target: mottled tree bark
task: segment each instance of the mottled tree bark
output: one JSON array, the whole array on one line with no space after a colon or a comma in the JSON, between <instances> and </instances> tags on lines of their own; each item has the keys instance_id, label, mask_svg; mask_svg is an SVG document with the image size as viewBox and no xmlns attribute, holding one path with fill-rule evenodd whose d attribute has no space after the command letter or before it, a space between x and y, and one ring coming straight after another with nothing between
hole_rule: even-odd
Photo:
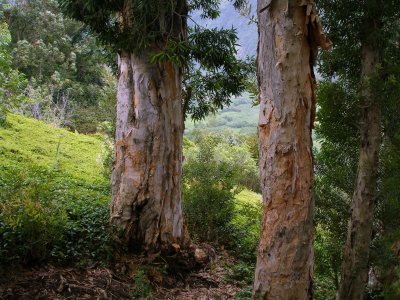
<instances>
[{"instance_id":1,"label":"mottled tree bark","mask_svg":"<svg viewBox=\"0 0 400 300\"><path fill-rule=\"evenodd\" d=\"M351 211L351 217L349 222L347 240L345 245L342 269L341 282L337 297L338 300L362 300L368 279L370 247L372 232L374 204L377 192L377 178L379 158L379 152L381 141L381 113L379 103L374 99L369 80L376 73L379 60L378 52L369 44L364 44L362 47L362 66L361 75L363 83L361 94L362 104L360 126L360 135L361 141L359 162L354 193L352 198ZM369 29L374 28L375 22L371 22Z\"/></svg>"},{"instance_id":2,"label":"mottled tree bark","mask_svg":"<svg viewBox=\"0 0 400 300\"><path fill-rule=\"evenodd\" d=\"M167 248L173 243L182 243L184 234L181 201L183 118L181 94L181 88L182 76L180 68L169 63L152 64L146 55L138 56L124 52L120 54L117 102L117 122L115 152L115 163L112 176L112 189L111 220L123 233L123 242L146 251L156 251Z\"/></svg>"},{"instance_id":3,"label":"mottled tree bark","mask_svg":"<svg viewBox=\"0 0 400 300\"><path fill-rule=\"evenodd\" d=\"M312 1L282 0L258 0L258 18L259 34L258 57L258 73L260 104L259 133L260 161L259 161L263 199L263 217L261 237L258 253L253 292L254 299L310 299L312 295L313 255L313 213L314 203L312 191L313 177L313 165L311 131L313 126L315 111L315 80L313 72L313 63L317 53L317 47L329 48L331 43L324 35Z\"/></svg>"}]
</instances>

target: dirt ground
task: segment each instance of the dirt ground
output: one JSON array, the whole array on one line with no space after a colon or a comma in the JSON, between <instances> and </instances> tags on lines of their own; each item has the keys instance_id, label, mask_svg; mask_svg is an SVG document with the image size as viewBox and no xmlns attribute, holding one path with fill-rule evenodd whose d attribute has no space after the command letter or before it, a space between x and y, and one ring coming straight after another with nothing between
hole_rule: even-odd
<instances>
[{"instance_id":1,"label":"dirt ground","mask_svg":"<svg viewBox=\"0 0 400 300\"><path fill-rule=\"evenodd\" d=\"M197 299L201 300L216 299L232 299L243 288L226 280L227 270L226 266L236 262L223 250L213 251L204 264L195 263L191 259L189 264L183 257L154 255L153 257L133 256L127 256L119 257L107 268L102 267L81 269L77 267L59 267L48 265L42 267L20 268L22 267L0 271L0 299L136 299L132 295L132 289L138 270L146 270L146 279L151 283L152 289L151 296L141 299Z\"/></svg>"}]
</instances>

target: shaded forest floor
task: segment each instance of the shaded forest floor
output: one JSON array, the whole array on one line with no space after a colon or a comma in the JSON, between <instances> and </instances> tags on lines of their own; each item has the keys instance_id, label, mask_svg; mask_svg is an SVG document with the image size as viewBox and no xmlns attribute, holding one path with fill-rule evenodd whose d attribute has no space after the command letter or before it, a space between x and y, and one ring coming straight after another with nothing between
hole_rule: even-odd
<instances>
[{"instance_id":1,"label":"shaded forest floor","mask_svg":"<svg viewBox=\"0 0 400 300\"><path fill-rule=\"evenodd\" d=\"M197 264L193 266L192 270L187 269L187 264L178 259L178 263L173 265L166 261L172 261L173 257L158 257L126 256L120 257L107 268L56 267L49 265L38 268L14 268L0 272L0 299L183 299L234 299L243 288L240 284L228 279L229 267L235 263L234 259L228 255L226 251L219 249L211 260L201 266Z\"/></svg>"}]
</instances>

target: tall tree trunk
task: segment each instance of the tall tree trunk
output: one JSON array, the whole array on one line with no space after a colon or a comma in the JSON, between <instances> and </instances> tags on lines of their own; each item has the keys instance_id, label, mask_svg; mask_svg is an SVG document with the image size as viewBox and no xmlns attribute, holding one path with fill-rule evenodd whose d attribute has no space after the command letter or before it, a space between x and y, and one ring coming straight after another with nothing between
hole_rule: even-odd
<instances>
[{"instance_id":1,"label":"tall tree trunk","mask_svg":"<svg viewBox=\"0 0 400 300\"><path fill-rule=\"evenodd\" d=\"M377 192L377 178L379 158L379 152L381 141L381 117L380 106L374 98L369 80L377 70L377 65L379 61L378 53L369 43L362 45L362 62L361 77L364 82L361 93L362 103L360 126L361 141L359 162L354 193L352 198L351 211L351 218L349 222L347 240L345 245L342 269L341 282L337 297L338 300L346 300L350 299L355 300L363 299L364 292L368 277L370 247L372 232L374 204ZM369 30L375 26L373 21L370 28L368 25Z\"/></svg>"},{"instance_id":2,"label":"tall tree trunk","mask_svg":"<svg viewBox=\"0 0 400 300\"><path fill-rule=\"evenodd\" d=\"M151 64L148 57L122 53L119 57L119 72L117 102L117 121L115 155L115 163L112 176L111 222L123 231L123 240L133 246L148 251L155 251L169 247L173 243L181 243L184 237L181 199L183 117L181 95L181 70L171 63Z\"/></svg>"},{"instance_id":3,"label":"tall tree trunk","mask_svg":"<svg viewBox=\"0 0 400 300\"><path fill-rule=\"evenodd\" d=\"M259 137L261 183L263 198L263 217L261 237L258 253L253 292L254 299L310 299L312 295L313 255L313 213L314 203L312 191L313 177L313 165L311 132L315 113L315 82L312 65L317 53L317 47L329 48L332 44L324 35L313 5L311 1L283 0L258 0L259 43L258 48L258 76L260 100Z\"/></svg>"}]
</instances>

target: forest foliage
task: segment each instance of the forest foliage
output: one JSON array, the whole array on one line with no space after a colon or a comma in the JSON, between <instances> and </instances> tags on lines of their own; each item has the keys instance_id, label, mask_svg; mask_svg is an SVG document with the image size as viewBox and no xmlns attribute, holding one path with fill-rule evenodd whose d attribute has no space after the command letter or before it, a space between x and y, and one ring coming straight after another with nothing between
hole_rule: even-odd
<instances>
[{"instance_id":1,"label":"forest foliage","mask_svg":"<svg viewBox=\"0 0 400 300\"><path fill-rule=\"evenodd\" d=\"M109 224L110 174L113 161L112 144L115 129L116 51L107 44L98 44L98 36L85 25L64 16L56 0L0 1L0 265L53 263L86 266L107 264L115 250L115 231ZM204 119L208 113L212 115L205 122L188 125L184 146L183 204L191 236L195 241L221 243L241 262L231 268L230 279L248 285L252 280L261 221L261 202L258 168L258 152L254 108L244 110L247 95L232 100L254 83L254 65L252 59L237 60L234 54L238 41L234 28L221 31L194 26L187 41L171 40L163 51L152 53L153 64L166 60L185 65L184 96L190 96L185 113L194 120ZM360 81L359 41L362 25L360 8L357 1L333 1L317 0L317 5L324 19L327 33L335 45L333 51L322 54L318 62L318 72L322 78L318 87L318 106L315 133L315 191L316 199L315 274L314 299L333 299L339 285L341 267L358 161L360 136L359 130L360 104L359 92L366 84ZM375 100L381 104L383 129L375 216L369 268L377 281L367 286L370 299L395 299L400 296L400 188L400 107L398 97L400 90L399 20L395 18L397 1L388 1L380 13L384 15L385 24L378 36L379 50L383 59L375 77L368 82L373 88ZM192 1L190 9L202 8L204 17L212 19L219 15L214 1L206 7L202 1ZM141 51L160 36L155 33L140 40ZM220 42L220 51L210 52L216 37ZM81 6L83 1L64 1L64 11L73 2ZM129 39L140 37L141 32L132 32ZM149 4L142 8L157 14ZM126 41L126 32L121 32L121 39ZM232 126L235 131L220 132ZM369 12L380 8L367 6ZM107 34L115 36L114 27ZM212 114L224 109L217 117Z\"/></svg>"},{"instance_id":2,"label":"forest foliage","mask_svg":"<svg viewBox=\"0 0 400 300\"><path fill-rule=\"evenodd\" d=\"M26 97L25 101L19 102L18 111L27 116L36 118L60 127L65 127L85 133L93 133L102 122L112 123L114 119L115 78L111 72L115 64L115 60L105 48L98 45L95 38L84 25L63 16L56 2L51 0L41 1L2 1L0 8L0 21L8 25L10 36L7 47L9 67L24 75L26 88L18 90Z\"/></svg>"},{"instance_id":3,"label":"forest foliage","mask_svg":"<svg viewBox=\"0 0 400 300\"><path fill-rule=\"evenodd\" d=\"M316 220L324 235L316 238L322 238L331 249L326 257L316 257L316 271L324 275L316 278L327 278L326 286L332 286L331 293L338 287L343 256L342 248L346 240L348 220L350 216L350 205L358 166L360 137L360 118L363 107L361 92L368 88L372 90L374 102L381 108L382 120L382 138L378 176L378 195L375 201L375 212L373 224L373 233L369 266L371 276L377 280L367 285L367 292L370 297L385 297L390 300L399 297L399 258L396 247L400 231L398 220L393 213L399 213L398 189L392 184L399 179L398 151L396 147L400 128L398 114L400 108L398 99L400 74L398 36L399 29L398 14L398 3L394 1L368 1L361 7L350 1L331 1L317 0L317 5L324 20L328 34L335 46L332 51L321 54L318 69L322 78L317 95L319 108L317 116L316 136L321 145L316 155ZM370 78L360 78L361 66L361 51L362 39L366 38L379 53L380 63ZM366 16L372 17L378 20L375 29L365 27ZM317 259L325 261L325 267L321 269Z\"/></svg>"},{"instance_id":4,"label":"forest foliage","mask_svg":"<svg viewBox=\"0 0 400 300\"><path fill-rule=\"evenodd\" d=\"M0 143L1 163L0 174L1 214L0 247L2 264L11 264L20 263L29 264L50 261L63 264L68 263L76 263L82 266L104 264L111 258L114 244L112 237L113 229L108 226L109 215L108 208L110 194L109 175L107 160L109 154L108 141L100 135L87 136L52 127L41 122L16 115L9 114L7 119L8 125L0 129ZM224 244L246 262L254 261L260 222L260 195L250 191L251 185L246 183L243 175L239 177L239 172L245 171L250 183L257 177L256 164L246 142L242 137L227 133L222 135L195 132L192 138L185 141L185 174L184 205L193 238L202 241L218 241ZM210 235L202 235L204 227L197 227L211 204L215 206L216 215L211 215L206 227L213 231ZM204 152L208 153L209 160L203 161ZM197 191L207 191L207 198ZM230 218L221 219L220 213ZM210 177L213 187L209 189ZM40 138L31 139L32 134Z\"/></svg>"}]
</instances>

